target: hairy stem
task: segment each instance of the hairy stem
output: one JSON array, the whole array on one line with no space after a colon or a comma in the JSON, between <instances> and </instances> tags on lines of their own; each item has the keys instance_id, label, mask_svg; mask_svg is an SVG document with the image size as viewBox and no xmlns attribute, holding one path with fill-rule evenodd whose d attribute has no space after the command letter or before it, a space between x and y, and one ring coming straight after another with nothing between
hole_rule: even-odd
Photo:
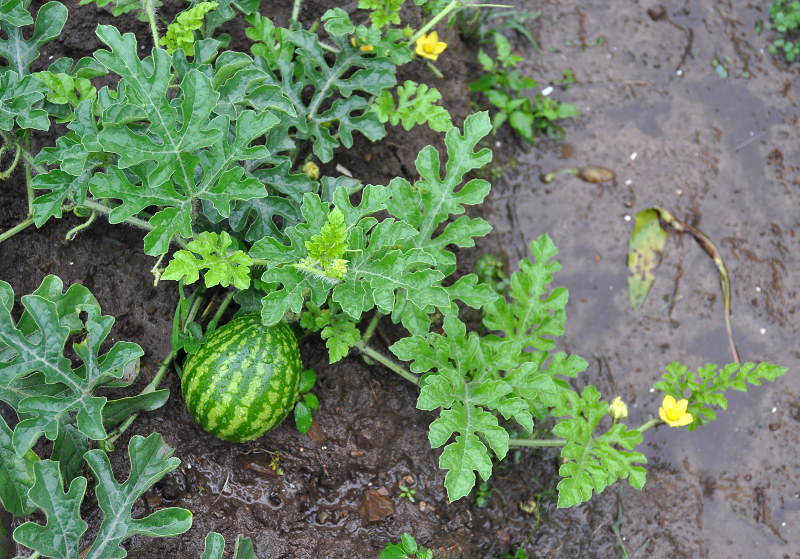
<instances>
[{"instance_id":1,"label":"hairy stem","mask_svg":"<svg viewBox=\"0 0 800 559\"><path fill-rule=\"evenodd\" d=\"M159 46L160 40L155 17L155 10L153 5L152 0L140 0L142 7L143 12L145 13L149 21L154 41L154 48L157 48Z\"/></svg>"},{"instance_id":2,"label":"hairy stem","mask_svg":"<svg viewBox=\"0 0 800 559\"><path fill-rule=\"evenodd\" d=\"M419 381L418 377L391 359L385 356L376 350L366 345L363 341L359 341L353 346L365 355L380 363L389 369L415 385L419 385Z\"/></svg>"},{"instance_id":3,"label":"hairy stem","mask_svg":"<svg viewBox=\"0 0 800 559\"><path fill-rule=\"evenodd\" d=\"M547 439L511 438L508 442L509 446L522 447L555 447L566 446L567 440L563 439Z\"/></svg>"},{"instance_id":4,"label":"hairy stem","mask_svg":"<svg viewBox=\"0 0 800 559\"><path fill-rule=\"evenodd\" d=\"M15 170L20 158L21 152L21 148L18 144L11 147L15 148L15 153L11 163L6 169L0 171L0 180L7 180ZM0 157L6 148L7 149L5 144L0 147ZM30 196L29 192L29 211L31 205Z\"/></svg>"},{"instance_id":5,"label":"hairy stem","mask_svg":"<svg viewBox=\"0 0 800 559\"><path fill-rule=\"evenodd\" d=\"M639 426L634 429L640 432L643 432L663 422L658 418L652 417L646 421Z\"/></svg>"},{"instance_id":6,"label":"hairy stem","mask_svg":"<svg viewBox=\"0 0 800 559\"><path fill-rule=\"evenodd\" d=\"M460 8L472 7L473 8L485 7L494 8L514 8L510 5L498 4L472 4L473 0L469 0L465 1L461 0L452 0L452 1L413 35L409 40L409 44L413 45L421 36L425 34L450 13L455 9Z\"/></svg>"},{"instance_id":7,"label":"hairy stem","mask_svg":"<svg viewBox=\"0 0 800 559\"><path fill-rule=\"evenodd\" d=\"M110 214L114 208L100 203L89 200L87 200L78 205L95 212L106 214ZM147 221L131 216L122 221L122 223L126 223L135 227L149 231L154 230L154 227ZM170 241L177 243L182 249L187 249L188 242L186 239L174 234Z\"/></svg>"},{"instance_id":8,"label":"hairy stem","mask_svg":"<svg viewBox=\"0 0 800 559\"><path fill-rule=\"evenodd\" d=\"M35 197L35 192L32 186L32 177L31 167L26 161L25 168L25 173L28 202L28 217L33 217L33 204ZM30 130L25 130L24 135L24 151L30 155L31 143L31 137ZM18 146L17 156L22 149Z\"/></svg>"},{"instance_id":9,"label":"hairy stem","mask_svg":"<svg viewBox=\"0 0 800 559\"><path fill-rule=\"evenodd\" d=\"M381 317L385 315L377 311L376 311L373 317L362 335L361 342L366 345L371 338L374 333L379 322Z\"/></svg>"},{"instance_id":10,"label":"hairy stem","mask_svg":"<svg viewBox=\"0 0 800 559\"><path fill-rule=\"evenodd\" d=\"M169 368L175 356L174 350L168 356L163 363L152 380L139 394L145 394L153 392L157 389L166 372ZM138 411L130 416L111 433L103 442L107 445L112 444L126 431L139 415Z\"/></svg>"},{"instance_id":11,"label":"hairy stem","mask_svg":"<svg viewBox=\"0 0 800 559\"><path fill-rule=\"evenodd\" d=\"M23 221L10 229L0 234L0 243L1 243L34 223L33 217L28 217Z\"/></svg>"},{"instance_id":12,"label":"hairy stem","mask_svg":"<svg viewBox=\"0 0 800 559\"><path fill-rule=\"evenodd\" d=\"M294 0L294 2L290 19L291 22L297 22L299 17L299 13L302 2L302 0Z\"/></svg>"},{"instance_id":13,"label":"hairy stem","mask_svg":"<svg viewBox=\"0 0 800 559\"><path fill-rule=\"evenodd\" d=\"M218 323L224 313L227 309L234 297L236 292L232 291L227 293L225 297L221 303L215 314L207 326L207 332L215 330Z\"/></svg>"},{"instance_id":14,"label":"hairy stem","mask_svg":"<svg viewBox=\"0 0 800 559\"><path fill-rule=\"evenodd\" d=\"M452 11L457 8L462 4L459 0L452 0L451 2L414 34L409 40L409 44L413 46L416 41L425 34ZM471 2L467 2L468 5Z\"/></svg>"},{"instance_id":15,"label":"hairy stem","mask_svg":"<svg viewBox=\"0 0 800 559\"><path fill-rule=\"evenodd\" d=\"M85 222L74 227L68 231L65 237L65 241L72 241L78 232L89 227L95 219L97 214L93 211Z\"/></svg>"}]
</instances>

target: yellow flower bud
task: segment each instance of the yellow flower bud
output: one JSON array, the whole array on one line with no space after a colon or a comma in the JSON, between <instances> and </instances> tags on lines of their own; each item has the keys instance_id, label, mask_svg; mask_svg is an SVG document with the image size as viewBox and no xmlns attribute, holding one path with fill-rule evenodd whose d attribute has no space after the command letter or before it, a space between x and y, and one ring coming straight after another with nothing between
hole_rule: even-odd
<instances>
[{"instance_id":1,"label":"yellow flower bud","mask_svg":"<svg viewBox=\"0 0 800 559\"><path fill-rule=\"evenodd\" d=\"M624 419L628 417L627 406L622 400L620 396L613 399L608 408L608 414L611 415L614 420Z\"/></svg>"},{"instance_id":2,"label":"yellow flower bud","mask_svg":"<svg viewBox=\"0 0 800 559\"><path fill-rule=\"evenodd\" d=\"M312 180L318 180L320 175L320 170L317 164L312 161L307 161L302 167L302 172Z\"/></svg>"}]
</instances>

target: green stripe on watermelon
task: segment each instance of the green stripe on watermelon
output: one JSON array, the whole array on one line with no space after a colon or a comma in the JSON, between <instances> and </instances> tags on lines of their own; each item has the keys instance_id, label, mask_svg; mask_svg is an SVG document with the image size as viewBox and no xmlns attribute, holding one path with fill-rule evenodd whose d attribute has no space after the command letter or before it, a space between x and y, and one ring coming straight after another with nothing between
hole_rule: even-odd
<instances>
[{"instance_id":1,"label":"green stripe on watermelon","mask_svg":"<svg viewBox=\"0 0 800 559\"><path fill-rule=\"evenodd\" d=\"M207 431L224 440L241 442L258 437L282 421L294 406L299 391L300 375L303 369L295 336L288 324L281 322L273 326L263 326L259 314L250 314L235 319L212 333L203 347L185 362L182 380L182 391L186 405L195 420Z\"/></svg>"}]
</instances>

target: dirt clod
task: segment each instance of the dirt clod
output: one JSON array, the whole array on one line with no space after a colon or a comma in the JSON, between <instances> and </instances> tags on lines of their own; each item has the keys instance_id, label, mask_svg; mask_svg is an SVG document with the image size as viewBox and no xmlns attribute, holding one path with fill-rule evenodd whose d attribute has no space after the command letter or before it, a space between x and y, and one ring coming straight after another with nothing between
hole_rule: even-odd
<instances>
[{"instance_id":1,"label":"dirt clod","mask_svg":"<svg viewBox=\"0 0 800 559\"><path fill-rule=\"evenodd\" d=\"M364 525L382 521L391 515L395 514L395 509L394 504L390 498L382 494L377 490L369 489L364 492L362 503L359 509L359 514Z\"/></svg>"}]
</instances>

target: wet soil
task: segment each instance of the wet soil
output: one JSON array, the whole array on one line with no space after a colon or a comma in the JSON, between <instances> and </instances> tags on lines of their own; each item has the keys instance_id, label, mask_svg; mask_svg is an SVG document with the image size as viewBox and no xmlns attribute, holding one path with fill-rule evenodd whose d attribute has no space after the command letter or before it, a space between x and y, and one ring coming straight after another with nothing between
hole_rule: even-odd
<instances>
[{"instance_id":1,"label":"wet soil","mask_svg":"<svg viewBox=\"0 0 800 559\"><path fill-rule=\"evenodd\" d=\"M630 553L643 546L646 557L800 557L800 410L798 289L800 213L798 71L766 52L768 37L753 34L756 18L767 19L766 7L754 2L684 0L636 3L556 0L516 5L543 13L531 24L539 49L509 33L529 75L544 87L572 68L578 82L551 94L580 107L582 116L565 124L566 142L540 140L533 150L505 131L490 139L497 166L505 169L480 212L496 229L477 249L492 252L512 265L527 254L528 243L546 231L559 247L563 269L555 281L570 288L567 330L560 347L587 359L591 365L575 387L594 383L608 399L620 394L628 403L633 425L658 409L651 389L666 364L678 359L691 368L730 361L717 273L709 257L689 238L670 234L654 287L641 312L631 311L626 288L627 239L637 211L657 204L704 231L720 248L731 276L734 332L743 361L772 361L792 368L777 383L730 396L729 411L694 433L663 427L647 432L648 482L641 492L620 483L582 507L557 511L553 498L558 462L554 451L513 452L491 477L485 507L472 498L448 504L426 429L434 415L414 409L417 389L385 370L352 356L329 366L323 344L314 337L301 341L304 363L317 372L321 406L311 433L303 437L287 422L251 444L229 444L206 435L184 410L175 373L163 382L173 393L166 407L137 419L112 456L115 472L127 471L127 437L159 431L183 464L143 497L135 515L164 506L182 506L194 512L194 527L184 535L167 539L134 538L125 544L131 557L199 557L207 531L222 532L230 544L239 533L253 538L258 557L371 558L406 531L444 557L498 557L521 546L532 557L619 557L615 522ZM71 217L26 230L0 245L0 278L11 283L18 297L35 289L47 273L90 287L106 313L118 317L112 337L137 342L145 349L140 384L147 383L169 352L175 289L168 281L152 287L152 259L143 252L140 232L100 222L68 244L60 240L79 220ZM394 176L415 177L413 161L422 145L442 145L439 136L419 127L411 133L395 129L380 145L361 144L336 161L367 182L384 184ZM420 64L407 66L398 78L423 81L443 91L445 105L459 122L471 109L465 83L476 76L475 47L461 42L455 30L440 30L450 46L438 64L447 79L436 79ZM97 23L115 23L149 48L147 27L96 8L73 6L62 43L46 45L41 59L84 56L101 46L92 33ZM24 176L18 171L0 190L0 227L7 229L25 217ZM615 183L588 184L566 174L547 185L538 179L543 172L590 164L603 165L617 172ZM305 2L301 17L306 25L334 3ZM721 79L710 64L713 58L732 61L728 78ZM233 48L248 49L240 26L229 24ZM285 25L288 11L265 4L262 11ZM415 503L400 497L399 483L417 490ZM83 518L96 527L100 512L86 506ZM458 256L468 268L477 251L466 251ZM536 513L523 513L518 504L537 502ZM269 466L279 451L282 476ZM38 137L38 147L52 143L54 138Z\"/></svg>"}]
</instances>

